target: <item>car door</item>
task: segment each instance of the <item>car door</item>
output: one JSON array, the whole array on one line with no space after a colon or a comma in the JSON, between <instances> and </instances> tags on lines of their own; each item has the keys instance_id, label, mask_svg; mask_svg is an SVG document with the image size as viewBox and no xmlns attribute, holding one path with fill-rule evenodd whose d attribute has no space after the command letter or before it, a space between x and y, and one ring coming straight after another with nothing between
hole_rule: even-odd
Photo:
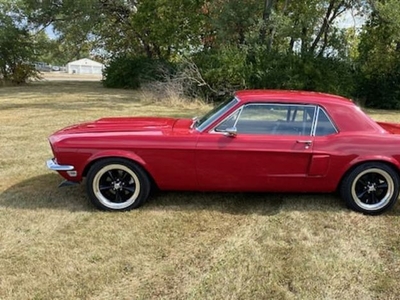
<instances>
[{"instance_id":1,"label":"car door","mask_svg":"<svg viewBox=\"0 0 400 300\"><path fill-rule=\"evenodd\" d=\"M315 115L316 107L311 105L256 103L252 103L243 106L210 130L199 135L196 148L196 168L198 183L201 190L252 191L293 191L300 190L308 173L312 152L313 140L311 133Z\"/></svg>"},{"instance_id":2,"label":"car door","mask_svg":"<svg viewBox=\"0 0 400 300\"><path fill-rule=\"evenodd\" d=\"M319 192L334 191L337 187L338 182L344 171L342 167L347 166L346 161L353 159L343 154L343 141L340 137L339 131L326 112L322 107L318 107L317 113L314 124L312 135L314 136L313 145L313 153L307 178L304 184L304 190L312 192ZM348 139L345 137L345 143L348 143Z\"/></svg>"}]
</instances>

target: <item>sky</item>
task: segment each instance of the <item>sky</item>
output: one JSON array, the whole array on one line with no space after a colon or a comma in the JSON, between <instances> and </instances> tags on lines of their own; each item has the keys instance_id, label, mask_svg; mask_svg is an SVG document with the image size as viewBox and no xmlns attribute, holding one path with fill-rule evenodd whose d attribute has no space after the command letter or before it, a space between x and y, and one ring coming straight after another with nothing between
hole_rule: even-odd
<instances>
[{"instance_id":1,"label":"sky","mask_svg":"<svg viewBox=\"0 0 400 300\"><path fill-rule=\"evenodd\" d=\"M54 29L52 25L49 25L49 26L45 28L45 31L49 38L52 39L56 39L56 36L53 30Z\"/></svg>"},{"instance_id":2,"label":"sky","mask_svg":"<svg viewBox=\"0 0 400 300\"><path fill-rule=\"evenodd\" d=\"M355 10L347 10L342 17L338 19L337 24L338 27L343 28L349 28L354 27L359 30L366 21L366 17L364 16L360 16L359 12Z\"/></svg>"}]
</instances>

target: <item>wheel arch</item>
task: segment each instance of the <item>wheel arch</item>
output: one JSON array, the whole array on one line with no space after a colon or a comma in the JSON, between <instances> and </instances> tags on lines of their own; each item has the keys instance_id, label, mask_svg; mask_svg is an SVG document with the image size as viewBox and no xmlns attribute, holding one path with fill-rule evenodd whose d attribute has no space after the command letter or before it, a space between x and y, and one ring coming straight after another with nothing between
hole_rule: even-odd
<instances>
[{"instance_id":1,"label":"wheel arch","mask_svg":"<svg viewBox=\"0 0 400 300\"><path fill-rule=\"evenodd\" d=\"M391 159L375 159L377 158L373 159L358 160L352 163L342 175L340 179L336 188L337 192L339 190L341 186L343 181L349 173L350 173L356 168L361 165L368 163L379 163L384 164L392 169L400 176L400 166L398 162Z\"/></svg>"},{"instance_id":2,"label":"wheel arch","mask_svg":"<svg viewBox=\"0 0 400 300\"><path fill-rule=\"evenodd\" d=\"M147 175L150 180L152 187L158 188L157 184L152 175L146 167L146 164L144 160L136 154L131 152L120 151L116 152L107 152L98 153L89 158L84 168L82 173L82 177L86 177L91 167L98 162L105 159L124 159L129 161L133 163L143 170Z\"/></svg>"}]
</instances>

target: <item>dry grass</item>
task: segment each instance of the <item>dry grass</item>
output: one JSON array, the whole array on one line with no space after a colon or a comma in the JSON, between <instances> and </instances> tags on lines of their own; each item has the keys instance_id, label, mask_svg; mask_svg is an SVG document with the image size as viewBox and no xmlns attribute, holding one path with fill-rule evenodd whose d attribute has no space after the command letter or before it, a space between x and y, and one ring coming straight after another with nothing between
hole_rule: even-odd
<instances>
[{"instance_id":1,"label":"dry grass","mask_svg":"<svg viewBox=\"0 0 400 300\"><path fill-rule=\"evenodd\" d=\"M161 193L155 196L141 209L125 213L105 213L96 211L88 201L83 186L56 189L61 179L57 174L46 170L43 162L51 156L46 137L57 129L69 124L112 115L158 115L193 116L207 110L205 106L177 107L141 100L142 95L131 91L103 89L98 83L54 82L33 85L26 88L0 88L0 299L147 299L151 298L194 299L210 298L215 299L400 299L400 209L399 205L385 215L374 217L365 216L347 210L340 199L333 195L240 194L212 193ZM373 111L374 117L395 121L399 119L400 113Z\"/></svg>"}]
</instances>

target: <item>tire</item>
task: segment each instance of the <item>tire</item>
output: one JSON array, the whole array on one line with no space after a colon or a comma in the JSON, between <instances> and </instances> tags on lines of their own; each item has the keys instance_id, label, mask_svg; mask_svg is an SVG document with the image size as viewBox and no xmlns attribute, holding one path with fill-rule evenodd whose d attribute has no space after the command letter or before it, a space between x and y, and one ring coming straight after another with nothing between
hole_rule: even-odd
<instances>
[{"instance_id":1,"label":"tire","mask_svg":"<svg viewBox=\"0 0 400 300\"><path fill-rule=\"evenodd\" d=\"M399 187L400 181L399 174L392 168L386 164L377 162L372 164L372 162L360 165L355 168L346 175L343 180L340 187L340 192L341 196L345 201L348 207L356 211L371 215L377 215L393 207L397 201L399 194Z\"/></svg>"},{"instance_id":2,"label":"tire","mask_svg":"<svg viewBox=\"0 0 400 300\"><path fill-rule=\"evenodd\" d=\"M88 173L86 182L87 192L91 202L99 209L109 211L126 211L137 208L147 200L150 190L151 184L148 176L144 170L131 161L119 158L108 158L96 162L90 169Z\"/></svg>"}]
</instances>

